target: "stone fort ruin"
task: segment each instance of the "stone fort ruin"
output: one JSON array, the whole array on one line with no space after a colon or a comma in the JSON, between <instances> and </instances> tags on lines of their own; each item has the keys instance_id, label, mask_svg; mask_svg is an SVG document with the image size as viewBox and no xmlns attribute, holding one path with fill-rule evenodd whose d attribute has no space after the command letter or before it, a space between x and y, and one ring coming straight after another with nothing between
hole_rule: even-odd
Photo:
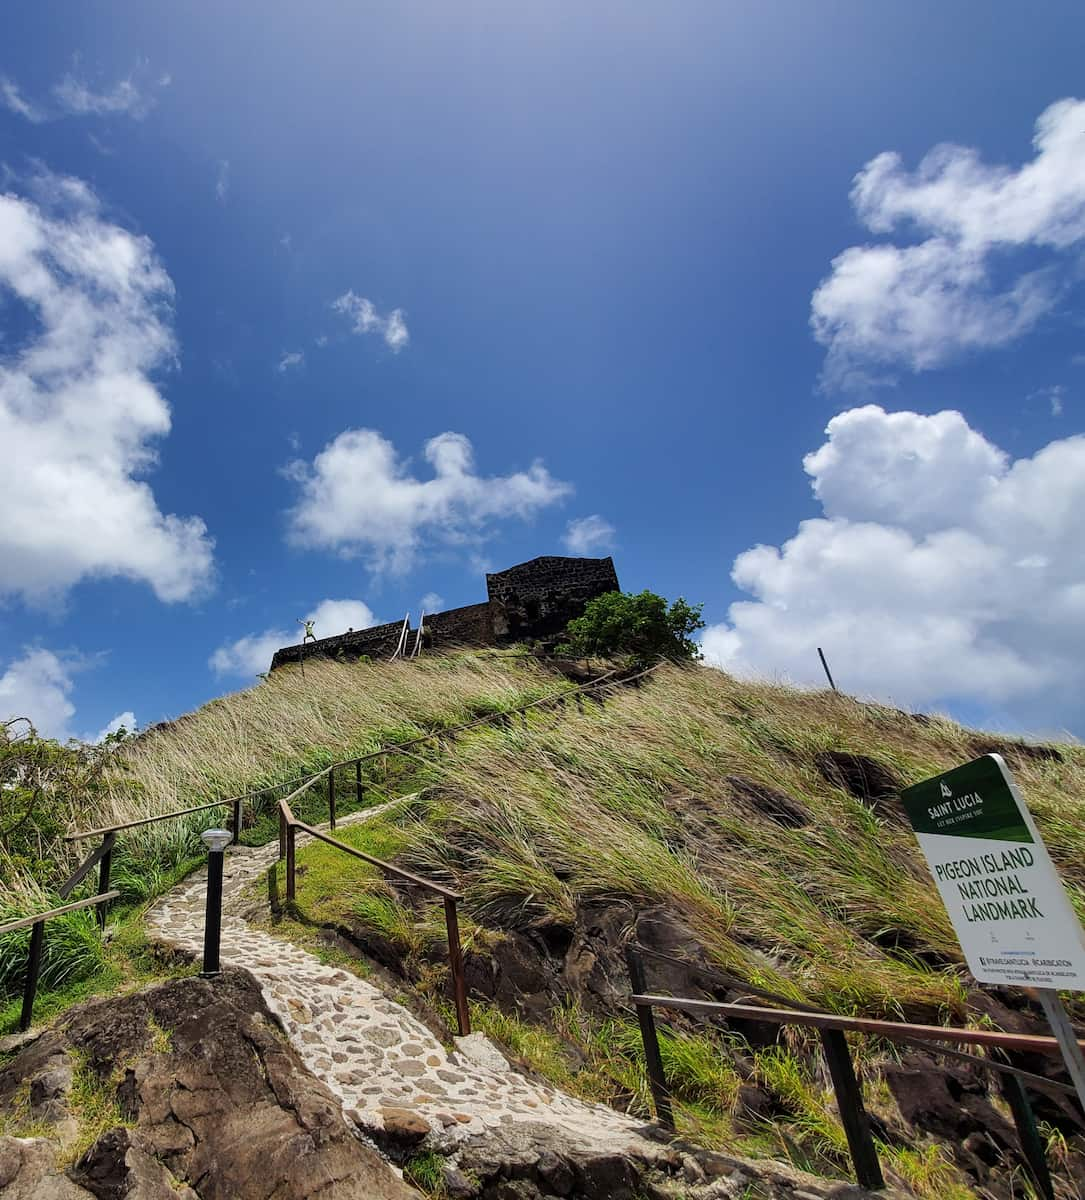
<instances>
[{"instance_id":1,"label":"stone fort ruin","mask_svg":"<svg viewBox=\"0 0 1085 1200\"><path fill-rule=\"evenodd\" d=\"M424 616L422 623L422 646L427 649L497 646L532 640L547 641L561 634L569 620L581 615L590 598L620 589L612 558L583 558L543 556L486 576L488 601ZM375 659L391 659L400 643L404 624L402 620L280 648L272 659L271 670L312 656L352 659L365 655ZM407 653L414 649L418 628L410 628L406 640Z\"/></svg>"}]
</instances>

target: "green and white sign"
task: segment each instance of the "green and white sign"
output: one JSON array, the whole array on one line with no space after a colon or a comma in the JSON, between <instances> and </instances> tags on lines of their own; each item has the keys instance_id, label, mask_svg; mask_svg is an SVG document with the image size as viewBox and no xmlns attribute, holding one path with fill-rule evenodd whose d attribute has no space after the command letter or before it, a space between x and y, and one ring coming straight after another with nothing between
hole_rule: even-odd
<instances>
[{"instance_id":1,"label":"green and white sign","mask_svg":"<svg viewBox=\"0 0 1085 1200\"><path fill-rule=\"evenodd\" d=\"M1036 986L1041 988L1085 990L1085 936L1034 822L1001 756L990 754L903 791L902 800L941 895L972 974L983 983Z\"/></svg>"}]
</instances>

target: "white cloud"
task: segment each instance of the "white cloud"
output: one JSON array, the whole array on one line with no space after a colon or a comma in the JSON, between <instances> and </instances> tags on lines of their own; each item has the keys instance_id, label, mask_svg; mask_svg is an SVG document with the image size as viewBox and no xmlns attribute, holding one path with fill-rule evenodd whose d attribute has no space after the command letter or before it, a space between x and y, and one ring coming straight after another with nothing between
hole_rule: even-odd
<instances>
[{"instance_id":1,"label":"white cloud","mask_svg":"<svg viewBox=\"0 0 1085 1200\"><path fill-rule=\"evenodd\" d=\"M76 710L69 696L73 687L69 665L49 650L37 648L24 651L23 656L11 662L0 677L0 722L17 717L28 717L41 735L67 740L70 735L69 723Z\"/></svg>"},{"instance_id":2,"label":"white cloud","mask_svg":"<svg viewBox=\"0 0 1085 1200\"><path fill-rule=\"evenodd\" d=\"M833 261L831 273L813 293L811 322L816 338L829 348L824 376L830 384L847 385L900 365L916 371L934 368L969 350L1002 346L1020 337L1052 309L1070 278L1053 252L1071 250L1085 240L1085 102L1068 99L1053 104L1037 119L1033 159L1018 169L984 164L975 149L951 145L937 147L924 158L915 172L906 171L898 154L883 152L858 173L850 196L857 215L872 233L887 235L914 232L923 240L905 245L883 243L849 247ZM1043 265L1023 264L1021 251L1047 251Z\"/></svg>"},{"instance_id":3,"label":"white cloud","mask_svg":"<svg viewBox=\"0 0 1085 1200\"><path fill-rule=\"evenodd\" d=\"M137 120L143 119L156 104L153 87L165 88L173 81L167 72L154 81L149 81L149 62L140 60L126 78L98 91L75 73L68 73L52 89L55 107L48 110L26 99L15 82L8 78L0 78L0 100L8 109L32 123L38 123L66 116L104 116L125 115Z\"/></svg>"},{"instance_id":4,"label":"white cloud","mask_svg":"<svg viewBox=\"0 0 1085 1200\"><path fill-rule=\"evenodd\" d=\"M41 123L47 119L46 114L35 105L26 100L22 95L17 85L9 79L4 78L0 80L0 99L8 109L32 123Z\"/></svg>"},{"instance_id":5,"label":"white cloud","mask_svg":"<svg viewBox=\"0 0 1085 1200\"><path fill-rule=\"evenodd\" d=\"M0 359L0 595L20 595L32 602L52 602L81 579L119 576L144 581L166 602L190 598L210 581L213 544L201 519L162 514L143 475L155 465L154 441L170 431L170 410L149 376L173 361L175 350L171 319L172 283L149 241L105 220L90 189L79 180L44 174L31 183L41 202L12 193L0 194L0 297L8 292L33 318L32 333Z\"/></svg>"},{"instance_id":6,"label":"white cloud","mask_svg":"<svg viewBox=\"0 0 1085 1200\"><path fill-rule=\"evenodd\" d=\"M378 623L371 609L362 601L345 599L341 600L326 599L322 601L305 618L314 622L314 631L318 637L334 636L350 629L357 630L367 628Z\"/></svg>"},{"instance_id":7,"label":"white cloud","mask_svg":"<svg viewBox=\"0 0 1085 1200\"><path fill-rule=\"evenodd\" d=\"M296 546L336 550L349 557L365 553L374 569L406 570L426 544L476 544L485 538L490 521L513 518L526 519L572 492L571 486L553 478L538 460L526 471L486 478L476 473L471 442L461 434L445 432L425 442L424 457L435 473L425 481L409 473L409 464L400 460L393 445L377 432L363 429L342 432L309 463L294 461L286 472L300 487L300 499L289 515L289 540Z\"/></svg>"},{"instance_id":8,"label":"white cloud","mask_svg":"<svg viewBox=\"0 0 1085 1200\"><path fill-rule=\"evenodd\" d=\"M63 742L73 737L96 744L122 727L133 733L137 726L135 714L129 710L115 716L96 734L76 734L72 728L72 719L76 710L71 698L74 674L88 665L87 661L70 656L62 657L50 650L36 647L24 649L21 657L11 662L0 676L0 723L16 717L28 718L40 734Z\"/></svg>"},{"instance_id":9,"label":"white cloud","mask_svg":"<svg viewBox=\"0 0 1085 1200\"><path fill-rule=\"evenodd\" d=\"M209 667L219 676L229 675L251 678L267 671L275 651L284 646L296 644L301 638L301 628L289 630L270 629L261 633L248 635L218 647L209 660ZM314 632L318 638L334 636L350 629L359 630L379 623L370 608L363 601L344 599L325 599L303 618L314 622Z\"/></svg>"},{"instance_id":10,"label":"white cloud","mask_svg":"<svg viewBox=\"0 0 1085 1200\"><path fill-rule=\"evenodd\" d=\"M215 187L216 198L220 203L224 203L227 197L230 185L230 161L225 159L219 161Z\"/></svg>"},{"instance_id":11,"label":"white cloud","mask_svg":"<svg viewBox=\"0 0 1085 1200\"><path fill-rule=\"evenodd\" d=\"M297 352L283 352L276 369L282 374L292 368L303 366L305 361L304 352L297 351Z\"/></svg>"},{"instance_id":12,"label":"white cloud","mask_svg":"<svg viewBox=\"0 0 1085 1200\"><path fill-rule=\"evenodd\" d=\"M267 671L275 651L283 646L292 644L298 640L296 634L281 630L272 629L256 634L247 635L218 647L210 657L208 665L217 676L233 675L239 677L254 678L259 674Z\"/></svg>"},{"instance_id":13,"label":"white cloud","mask_svg":"<svg viewBox=\"0 0 1085 1200\"><path fill-rule=\"evenodd\" d=\"M386 317L381 316L371 301L349 290L331 303L333 310L351 319L354 332L358 334L374 333L382 337L388 347L396 354L409 343L409 333L405 320L405 312L397 307Z\"/></svg>"},{"instance_id":14,"label":"white cloud","mask_svg":"<svg viewBox=\"0 0 1085 1200\"><path fill-rule=\"evenodd\" d=\"M137 729L137 722L134 712L128 710L113 717L94 737L85 739L96 744L103 742L107 736L116 733L122 728L129 733L134 733Z\"/></svg>"},{"instance_id":15,"label":"white cloud","mask_svg":"<svg viewBox=\"0 0 1085 1200\"><path fill-rule=\"evenodd\" d=\"M420 611L426 614L431 614L443 611L445 602L442 596L434 592L428 592L421 599L419 603Z\"/></svg>"},{"instance_id":16,"label":"white cloud","mask_svg":"<svg viewBox=\"0 0 1085 1200\"><path fill-rule=\"evenodd\" d=\"M613 548L615 528L600 515L594 514L585 517L569 520L563 540L564 544L572 555L588 555Z\"/></svg>"},{"instance_id":17,"label":"white cloud","mask_svg":"<svg viewBox=\"0 0 1085 1200\"><path fill-rule=\"evenodd\" d=\"M732 604L728 622L704 631L705 658L740 674L781 675L805 683L822 683L815 647L824 646L840 687L919 707L967 702L1008 713L1022 728L1063 729L1078 720L1085 694L1085 545L1079 535L1080 513L1085 511L1085 436L1053 441L1029 458L1012 461L952 411L926 416L868 406L843 412L828 424L828 442L803 461L826 516L801 522L796 535L781 547L758 546L737 556L731 578L755 599Z\"/></svg>"}]
</instances>

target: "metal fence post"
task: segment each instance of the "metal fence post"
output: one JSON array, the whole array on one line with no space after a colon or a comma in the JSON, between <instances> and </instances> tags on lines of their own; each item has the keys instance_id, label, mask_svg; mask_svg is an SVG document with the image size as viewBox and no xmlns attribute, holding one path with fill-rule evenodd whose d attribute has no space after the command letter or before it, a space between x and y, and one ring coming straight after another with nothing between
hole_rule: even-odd
<instances>
[{"instance_id":1,"label":"metal fence post","mask_svg":"<svg viewBox=\"0 0 1085 1200\"><path fill-rule=\"evenodd\" d=\"M645 1055L645 1062L658 1122L674 1130L675 1125L670 1096L666 1080L652 1008L648 1005L635 1004ZM625 956L633 995L646 993L646 979L642 959L632 945L626 945Z\"/></svg>"},{"instance_id":2,"label":"metal fence post","mask_svg":"<svg viewBox=\"0 0 1085 1200\"><path fill-rule=\"evenodd\" d=\"M335 782L335 770L334 766L329 770L328 779L329 824L331 830L334 831L336 827L336 805Z\"/></svg>"},{"instance_id":3,"label":"metal fence post","mask_svg":"<svg viewBox=\"0 0 1085 1200\"><path fill-rule=\"evenodd\" d=\"M99 880L98 893L102 894L110 891L110 881L112 852L116 837L116 832L108 832L103 839L103 852L99 862ZM109 901L102 901L96 908L97 921L100 928L105 928L108 905Z\"/></svg>"},{"instance_id":4,"label":"metal fence post","mask_svg":"<svg viewBox=\"0 0 1085 1200\"><path fill-rule=\"evenodd\" d=\"M849 1048L844 1033L838 1029L821 1029L820 1034L823 1048L833 1085L840 1115L847 1139L858 1184L870 1190L882 1190L885 1185L862 1099L861 1091L854 1070Z\"/></svg>"},{"instance_id":5,"label":"metal fence post","mask_svg":"<svg viewBox=\"0 0 1085 1200\"><path fill-rule=\"evenodd\" d=\"M242 827L242 799L238 798L233 804L232 829L232 844L239 844Z\"/></svg>"},{"instance_id":6,"label":"metal fence post","mask_svg":"<svg viewBox=\"0 0 1085 1200\"><path fill-rule=\"evenodd\" d=\"M454 999L460 1036L468 1036L471 1031L470 1017L466 994L463 960L458 923L457 903L455 899L445 896L444 904Z\"/></svg>"},{"instance_id":7,"label":"metal fence post","mask_svg":"<svg viewBox=\"0 0 1085 1200\"><path fill-rule=\"evenodd\" d=\"M1055 1193L1047 1162L1044 1144L1037 1127L1034 1113L1022 1080L1015 1075L999 1072L1001 1089L1013 1116L1026 1166L1034 1184L1043 1200L1055 1200ZM1010 1065L1015 1065L1012 1055L1000 1050L996 1056Z\"/></svg>"},{"instance_id":8,"label":"metal fence post","mask_svg":"<svg viewBox=\"0 0 1085 1200\"><path fill-rule=\"evenodd\" d=\"M42 957L44 926L44 921L39 921L32 926L23 999L19 1025L20 1032L25 1032L30 1028Z\"/></svg>"},{"instance_id":9,"label":"metal fence post","mask_svg":"<svg viewBox=\"0 0 1085 1200\"><path fill-rule=\"evenodd\" d=\"M296 826L292 823L287 825L286 832L286 897L288 904L294 904L296 895L295 865Z\"/></svg>"},{"instance_id":10,"label":"metal fence post","mask_svg":"<svg viewBox=\"0 0 1085 1200\"><path fill-rule=\"evenodd\" d=\"M286 826L286 816L280 807L279 814L279 858L281 862L286 856L287 839Z\"/></svg>"}]
</instances>

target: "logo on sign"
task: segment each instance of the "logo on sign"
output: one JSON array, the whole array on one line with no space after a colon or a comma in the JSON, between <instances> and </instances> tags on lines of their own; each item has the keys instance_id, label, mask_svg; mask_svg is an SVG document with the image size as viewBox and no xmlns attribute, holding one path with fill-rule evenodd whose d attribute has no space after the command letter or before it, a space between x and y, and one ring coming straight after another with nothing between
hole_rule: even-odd
<instances>
[{"instance_id":1,"label":"logo on sign","mask_svg":"<svg viewBox=\"0 0 1085 1200\"><path fill-rule=\"evenodd\" d=\"M945 782L941 782L940 787L941 795L945 798L952 798L952 792Z\"/></svg>"}]
</instances>

